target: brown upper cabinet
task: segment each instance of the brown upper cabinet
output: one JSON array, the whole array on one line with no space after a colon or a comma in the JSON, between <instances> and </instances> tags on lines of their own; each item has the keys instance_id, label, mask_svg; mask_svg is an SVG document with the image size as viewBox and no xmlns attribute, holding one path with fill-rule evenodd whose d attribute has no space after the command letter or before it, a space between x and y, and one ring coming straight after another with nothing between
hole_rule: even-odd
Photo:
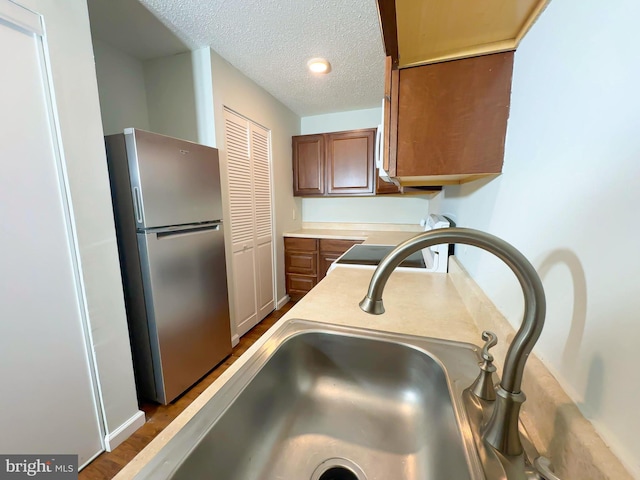
<instances>
[{"instance_id":1,"label":"brown upper cabinet","mask_svg":"<svg viewBox=\"0 0 640 480\"><path fill-rule=\"evenodd\" d=\"M293 158L294 196L318 196L329 195L333 196L350 195L371 195L375 193L374 158L375 129L363 129L357 130L311 135L294 136L292 140Z\"/></svg>"},{"instance_id":2,"label":"brown upper cabinet","mask_svg":"<svg viewBox=\"0 0 640 480\"><path fill-rule=\"evenodd\" d=\"M324 135L320 134L318 135L311 135L297 136L293 137L293 149L294 195L298 196L313 195L322 195L325 191L324 157L325 145Z\"/></svg>"},{"instance_id":3,"label":"brown upper cabinet","mask_svg":"<svg viewBox=\"0 0 640 480\"><path fill-rule=\"evenodd\" d=\"M395 194L406 193L400 189L396 184L389 182L385 181L380 178L377 168L375 173L376 177L376 195L389 194ZM417 193L432 193L430 192L426 192L422 191ZM408 193L412 192L407 192Z\"/></svg>"},{"instance_id":4,"label":"brown upper cabinet","mask_svg":"<svg viewBox=\"0 0 640 480\"><path fill-rule=\"evenodd\" d=\"M445 185L465 182L485 176L500 174L502 169L507 122L509 113L513 52L500 53L402 69L391 69L391 60L387 60L387 91L385 95L385 120L383 164L387 172L403 186L422 185Z\"/></svg>"},{"instance_id":5,"label":"brown upper cabinet","mask_svg":"<svg viewBox=\"0 0 640 480\"><path fill-rule=\"evenodd\" d=\"M550 0L496 0L488 1L466 0L378 0L378 4L385 46L388 56L392 56L393 66L401 68L468 57L515 50L521 40L547 5Z\"/></svg>"},{"instance_id":6,"label":"brown upper cabinet","mask_svg":"<svg viewBox=\"0 0 640 480\"><path fill-rule=\"evenodd\" d=\"M487 2L468 0L378 0L382 34L387 54L384 121L383 164L386 171L402 186L427 186L460 183L501 173L509 109L514 50L550 0L498 0Z\"/></svg>"}]
</instances>

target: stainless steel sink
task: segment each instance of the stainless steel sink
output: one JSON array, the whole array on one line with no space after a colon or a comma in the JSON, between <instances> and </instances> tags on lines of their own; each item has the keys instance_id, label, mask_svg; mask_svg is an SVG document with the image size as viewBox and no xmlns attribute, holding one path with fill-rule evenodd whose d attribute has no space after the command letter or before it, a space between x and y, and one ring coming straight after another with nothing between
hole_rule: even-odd
<instances>
[{"instance_id":1,"label":"stainless steel sink","mask_svg":"<svg viewBox=\"0 0 640 480\"><path fill-rule=\"evenodd\" d=\"M462 393L473 381L478 371L478 347L468 344L338 326L302 320L291 320L283 325L155 457L135 478L243 480L266 480L270 479L307 480L479 479L484 478L469 429Z\"/></svg>"}]
</instances>

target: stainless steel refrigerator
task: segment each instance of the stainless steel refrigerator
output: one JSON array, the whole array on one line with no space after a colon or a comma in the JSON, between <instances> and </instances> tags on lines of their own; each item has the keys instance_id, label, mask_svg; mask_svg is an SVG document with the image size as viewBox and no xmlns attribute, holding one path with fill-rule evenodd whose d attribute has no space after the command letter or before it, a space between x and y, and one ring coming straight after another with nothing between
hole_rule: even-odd
<instances>
[{"instance_id":1,"label":"stainless steel refrigerator","mask_svg":"<svg viewBox=\"0 0 640 480\"><path fill-rule=\"evenodd\" d=\"M136 129L125 129L124 133L105 137L120 259L138 395L165 404L171 402L231 353L231 343L229 308L227 290L218 151L213 148Z\"/></svg>"}]
</instances>

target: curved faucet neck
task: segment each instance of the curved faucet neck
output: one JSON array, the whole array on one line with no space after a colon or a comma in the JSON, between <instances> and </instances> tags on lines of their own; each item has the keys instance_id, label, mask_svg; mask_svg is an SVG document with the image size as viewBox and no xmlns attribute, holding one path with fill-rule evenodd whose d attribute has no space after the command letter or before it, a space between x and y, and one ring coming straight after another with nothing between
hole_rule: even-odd
<instances>
[{"instance_id":1,"label":"curved faucet neck","mask_svg":"<svg viewBox=\"0 0 640 480\"><path fill-rule=\"evenodd\" d=\"M506 263L516 276L521 286L524 297L524 315L522 323L509 347L504 363L501 387L509 393L520 394L525 364L528 356L539 337L543 327L546 310L546 303L542 283L535 269L522 253L505 241L493 235L473 229L461 228L446 228L433 230L418 235L397 246L379 265L372 277L367 294L360 304L361 308L368 313L379 314L383 313L382 293L389 277L395 268L408 256L418 251L431 246L446 243L464 244L478 247L495 255Z\"/></svg>"}]
</instances>

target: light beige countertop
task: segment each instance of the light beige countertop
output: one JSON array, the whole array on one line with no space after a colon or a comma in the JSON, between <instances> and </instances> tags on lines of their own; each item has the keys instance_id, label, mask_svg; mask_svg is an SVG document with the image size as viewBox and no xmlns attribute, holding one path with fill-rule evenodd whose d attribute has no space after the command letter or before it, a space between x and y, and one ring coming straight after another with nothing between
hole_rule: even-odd
<instances>
[{"instance_id":1,"label":"light beige countertop","mask_svg":"<svg viewBox=\"0 0 640 480\"><path fill-rule=\"evenodd\" d=\"M284 237L322 238L329 239L362 240L368 244L391 245L396 245L413 236L422 231L422 228L416 224L352 224L330 223L304 223L300 229L283 233Z\"/></svg>"},{"instance_id":2,"label":"light beige countertop","mask_svg":"<svg viewBox=\"0 0 640 480\"><path fill-rule=\"evenodd\" d=\"M495 330L501 338L502 350L496 349L496 365L500 368L506 347L515 332L452 256L449 274L406 271L393 272L384 290L385 315L372 316L360 311L358 303L365 295L373 270L337 267L329 274L269 330L258 340L117 475L116 479L131 479L207 402L288 319L297 318L410 334L482 344L478 323L484 328ZM585 420L541 362L531 355L527 368L523 390L528 394L523 409L523 421L539 451L550 457L563 479L609 479L621 480L632 478L598 436L589 422ZM574 407L567 408L567 402Z\"/></svg>"},{"instance_id":3,"label":"light beige countertop","mask_svg":"<svg viewBox=\"0 0 640 480\"><path fill-rule=\"evenodd\" d=\"M385 314L376 316L365 313L359 307L359 303L366 293L373 270L338 266L286 314L281 321L293 318L300 318L378 330L477 343L482 343L480 335L472 318L448 275L443 273L397 271L392 274L385 288L384 295Z\"/></svg>"}]
</instances>

